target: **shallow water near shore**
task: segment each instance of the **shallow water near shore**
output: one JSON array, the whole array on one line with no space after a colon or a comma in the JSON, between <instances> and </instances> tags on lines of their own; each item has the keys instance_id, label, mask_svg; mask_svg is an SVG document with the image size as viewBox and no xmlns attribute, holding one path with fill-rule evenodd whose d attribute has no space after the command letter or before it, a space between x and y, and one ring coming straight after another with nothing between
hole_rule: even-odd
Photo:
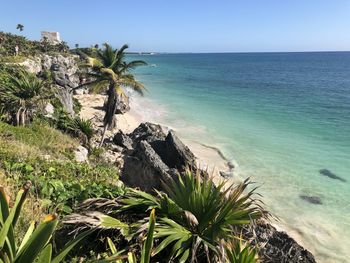
<instances>
[{"instance_id":1,"label":"shallow water near shore","mask_svg":"<svg viewBox=\"0 0 350 263\"><path fill-rule=\"evenodd\" d=\"M133 55L131 59L142 59L148 62L149 66L138 69L135 76L146 85L148 91L143 99L136 97L133 103L138 106L136 110L147 120L152 120L174 128L182 138L188 141L201 142L219 148L227 158L236 161L235 176L242 178L250 177L260 186L259 190L268 209L281 220L276 223L285 229L315 255L318 262L347 262L350 257L350 179L350 52L330 52L328 53L260 53L238 54L189 54ZM320 169L327 169L339 178L331 178L320 173ZM299 196L313 197L320 200L321 204L312 203Z\"/></svg>"}]
</instances>

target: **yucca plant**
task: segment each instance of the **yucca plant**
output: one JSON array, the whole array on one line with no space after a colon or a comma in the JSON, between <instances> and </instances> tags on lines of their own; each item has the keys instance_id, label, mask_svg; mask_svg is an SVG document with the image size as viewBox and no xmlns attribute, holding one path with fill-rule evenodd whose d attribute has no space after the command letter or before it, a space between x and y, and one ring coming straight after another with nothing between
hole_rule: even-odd
<instances>
[{"instance_id":1,"label":"yucca plant","mask_svg":"<svg viewBox=\"0 0 350 263\"><path fill-rule=\"evenodd\" d=\"M23 125L27 124L30 120L43 104L42 102L48 97L48 92L44 92L45 84L42 80L38 79L35 75L22 70L18 74L18 76L7 76L8 80L6 84L0 84L0 106L8 111L8 114L14 116L14 123L17 125Z\"/></svg>"},{"instance_id":2,"label":"yucca plant","mask_svg":"<svg viewBox=\"0 0 350 263\"><path fill-rule=\"evenodd\" d=\"M242 239L238 240L235 240L225 244L225 257L223 261L227 263L257 263L258 261L258 255L256 249L252 247L247 243L242 241Z\"/></svg>"},{"instance_id":3,"label":"yucca plant","mask_svg":"<svg viewBox=\"0 0 350 263\"><path fill-rule=\"evenodd\" d=\"M260 205L258 200L253 198L253 190L246 192L249 183L248 179L238 185L229 187L224 191L225 182L215 186L211 179L207 177L201 178L199 174L194 175L193 173L187 172L169 185L163 185L167 193L159 192L157 198L151 195L140 191L135 190L131 191L131 195L122 201L126 205L120 209L126 211L131 209L135 211L144 211L150 208L156 208L159 219L155 229L155 238L160 239L161 242L154 251L153 256L167 249L168 260L172 260L176 259L180 262L184 262L189 259L192 263L195 259L206 259L209 263L211 259L220 257L220 245L223 241L227 242L231 240L238 234L233 226L248 224L253 220L268 215Z\"/></svg>"},{"instance_id":4,"label":"yucca plant","mask_svg":"<svg viewBox=\"0 0 350 263\"><path fill-rule=\"evenodd\" d=\"M76 88L84 86L90 85L94 91L107 90L108 99L105 106L104 127L100 147L103 143L106 130L114 128L116 123L115 115L118 103L125 94L123 88L127 86L133 89L142 95L144 88L143 84L136 80L134 76L130 72L133 68L147 64L144 61L138 60L126 62L125 57L125 51L128 47L128 45L124 45L119 49L113 49L109 44L105 43L102 50L99 49L95 51L96 57L90 57L85 54L81 54L87 59L89 69L87 74L87 78L94 79L90 82L85 83Z\"/></svg>"},{"instance_id":5,"label":"yucca plant","mask_svg":"<svg viewBox=\"0 0 350 263\"><path fill-rule=\"evenodd\" d=\"M148 225L147 236L142 247L139 263L150 263L152 250L153 246L154 232L156 221L155 210L153 209L150 214L148 222ZM107 238L108 246L112 253L112 255L103 260L100 260L95 263L99 263L109 262L122 263L137 263L138 261L136 255L132 252L127 252L125 255L125 251L118 251L112 240L109 238Z\"/></svg>"},{"instance_id":6,"label":"yucca plant","mask_svg":"<svg viewBox=\"0 0 350 263\"><path fill-rule=\"evenodd\" d=\"M34 262L41 263L56 263L61 262L73 247L93 231L93 229L85 232L76 237L75 239L67 243L63 249L54 257L52 257L52 247L50 240L55 229L58 223L58 218L54 214L46 216L42 222L36 226L34 222L30 225L19 246L16 242L14 229L18 220L20 213L29 191L31 183L27 182L24 186L18 193L13 207L10 209L8 204L9 198L5 193L3 187L0 187L0 239L0 263L30 263Z\"/></svg>"},{"instance_id":7,"label":"yucca plant","mask_svg":"<svg viewBox=\"0 0 350 263\"><path fill-rule=\"evenodd\" d=\"M74 133L79 137L80 134L82 134L89 140L91 139L94 133L93 125L91 121L92 120L85 120L79 117L76 117L70 121L72 122L68 124L68 129L72 131Z\"/></svg>"},{"instance_id":8,"label":"yucca plant","mask_svg":"<svg viewBox=\"0 0 350 263\"><path fill-rule=\"evenodd\" d=\"M267 217L268 213L262 208L259 200L254 197L255 189L247 190L250 183L249 179L237 184L226 187L225 182L215 186L210 177L202 177L198 174L187 172L176 180L172 180L168 185L164 185L165 192L156 191L156 196L131 188L125 195L114 200L98 199L86 201L79 209L86 212L81 215L77 215L73 223L88 223L97 218L91 211L97 208L117 218L125 218L133 223L129 230L131 234L138 228L142 231L146 222L142 219L150 209L155 209L158 218L155 227L154 237L157 241L157 245L152 251L152 257L161 258L167 262L220 262L228 254L221 244L234 242L240 234L243 225L249 224L262 217ZM246 253L246 249L242 253Z\"/></svg>"}]
</instances>

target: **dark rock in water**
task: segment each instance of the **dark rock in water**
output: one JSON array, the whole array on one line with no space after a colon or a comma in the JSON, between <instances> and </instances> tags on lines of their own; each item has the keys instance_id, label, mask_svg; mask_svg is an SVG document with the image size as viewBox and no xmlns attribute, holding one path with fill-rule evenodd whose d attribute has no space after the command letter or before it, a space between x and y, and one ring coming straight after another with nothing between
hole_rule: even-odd
<instances>
[{"instance_id":1,"label":"dark rock in water","mask_svg":"<svg viewBox=\"0 0 350 263\"><path fill-rule=\"evenodd\" d=\"M196 160L194 155L186 145L177 137L173 131L170 131L167 136L165 140L166 146L166 152L165 161L169 167L175 168L179 170L179 171L183 171L187 168L189 168L193 171L197 169L196 166Z\"/></svg>"},{"instance_id":2,"label":"dark rock in water","mask_svg":"<svg viewBox=\"0 0 350 263\"><path fill-rule=\"evenodd\" d=\"M334 173L327 169L323 169L319 170L319 172L320 174L328 177L332 179L339 180L343 182L346 182L346 180L334 174Z\"/></svg>"},{"instance_id":3,"label":"dark rock in water","mask_svg":"<svg viewBox=\"0 0 350 263\"><path fill-rule=\"evenodd\" d=\"M263 222L259 222L253 229L245 229L244 237L249 238L254 238L253 243L258 245L260 247L259 254L263 262L274 263L316 263L315 259L312 254L297 243L294 239L289 236L285 232L277 231L276 228L269 224Z\"/></svg>"},{"instance_id":4,"label":"dark rock in water","mask_svg":"<svg viewBox=\"0 0 350 263\"><path fill-rule=\"evenodd\" d=\"M114 135L113 140L113 142L117 145L122 147L128 150L134 149L133 148L132 146L133 142L129 136L125 134L121 131L120 130Z\"/></svg>"},{"instance_id":5,"label":"dark rock in water","mask_svg":"<svg viewBox=\"0 0 350 263\"><path fill-rule=\"evenodd\" d=\"M300 195L300 198L310 203L320 205L322 204L322 202L320 198L316 196L312 196Z\"/></svg>"},{"instance_id":6,"label":"dark rock in water","mask_svg":"<svg viewBox=\"0 0 350 263\"><path fill-rule=\"evenodd\" d=\"M126 184L133 187L138 187L143 190L149 192L155 189L162 189L161 185L162 181L168 183L173 176L174 178L174 171L172 170L165 164L147 141L143 140L138 145L133 154L129 156L126 156L122 173L121 180Z\"/></svg>"},{"instance_id":7,"label":"dark rock in water","mask_svg":"<svg viewBox=\"0 0 350 263\"><path fill-rule=\"evenodd\" d=\"M123 114L129 111L130 110L129 101L129 97L123 94L118 94L117 100L116 113L117 114Z\"/></svg>"}]
</instances>

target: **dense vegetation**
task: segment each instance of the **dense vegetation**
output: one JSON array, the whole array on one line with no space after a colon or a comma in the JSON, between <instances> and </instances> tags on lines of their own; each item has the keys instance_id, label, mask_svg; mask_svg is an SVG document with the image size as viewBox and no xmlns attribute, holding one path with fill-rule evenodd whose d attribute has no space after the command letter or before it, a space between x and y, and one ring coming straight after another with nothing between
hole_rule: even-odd
<instances>
[{"instance_id":1,"label":"dense vegetation","mask_svg":"<svg viewBox=\"0 0 350 263\"><path fill-rule=\"evenodd\" d=\"M66 53L70 50L66 43L62 42L62 44L52 45L47 41L35 41L29 40L23 36L11 34L11 33L0 32L0 54L3 59L7 59L15 54L15 46L17 45L19 48L19 55L24 56L32 56L37 55L44 52L46 53L55 52Z\"/></svg>"},{"instance_id":2,"label":"dense vegetation","mask_svg":"<svg viewBox=\"0 0 350 263\"><path fill-rule=\"evenodd\" d=\"M119 180L119 170L103 158L104 148L95 147L89 142L95 135L91 121L67 114L55 97L48 74L33 75L13 64L9 65L2 63L0 69L0 182L3 186L0 192L0 262L59 262L65 259L71 262L81 262L81 258L89 262L247 262L257 262L257 248L252 247L241 237L242 226L269 215L255 198L254 192L247 190L249 181L228 187L224 184L214 185L211 179L194 172L188 171L164 186L164 191L155 191L151 194L127 187ZM113 126L116 99L123 94L123 87L128 86L141 92L144 88L129 71L136 66L143 65L143 61L125 62L125 46L116 50L106 44L101 51L97 45L89 55L82 58L89 61L89 78L94 88L107 89L108 98L104 123L105 129ZM27 40L23 37L0 32L0 55L12 56L14 45L19 45L23 56L32 56L40 52L57 51L67 52L65 45L46 47L45 43ZM74 159L74 150L81 144L89 148L89 161L84 163L77 163ZM56 107L53 116L46 116L43 108L48 101Z\"/></svg>"}]
</instances>

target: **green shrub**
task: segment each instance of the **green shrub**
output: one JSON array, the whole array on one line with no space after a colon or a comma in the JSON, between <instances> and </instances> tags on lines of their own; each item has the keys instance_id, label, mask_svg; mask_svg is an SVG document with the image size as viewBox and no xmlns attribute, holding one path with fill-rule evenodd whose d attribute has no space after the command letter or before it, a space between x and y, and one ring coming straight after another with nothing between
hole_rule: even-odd
<instances>
[{"instance_id":1,"label":"green shrub","mask_svg":"<svg viewBox=\"0 0 350 263\"><path fill-rule=\"evenodd\" d=\"M71 135L72 136L78 138L83 144L87 145L89 141L92 137L94 133L93 125L91 121L89 120L85 120L79 117L79 116L72 118L68 113L61 109L55 109L55 112L53 118L46 118L46 119L50 124L52 126Z\"/></svg>"},{"instance_id":2,"label":"green shrub","mask_svg":"<svg viewBox=\"0 0 350 263\"><path fill-rule=\"evenodd\" d=\"M20 125L24 126L30 122L38 112L44 108L44 101L48 99L50 92L45 89L45 83L34 75L25 71L21 71L17 76L8 75L8 79L6 84L0 84L0 107L6 110L9 116L17 126Z\"/></svg>"},{"instance_id":3,"label":"green shrub","mask_svg":"<svg viewBox=\"0 0 350 263\"><path fill-rule=\"evenodd\" d=\"M3 188L0 188L0 202L1 206L0 219L0 261L10 263L33 263L35 262L58 263L62 261L72 248L93 231L93 230L86 231L67 243L63 249L57 253L56 257L52 258L52 245L50 241L58 222L57 216L53 214L46 216L42 222L36 226L35 222L32 222L19 245L17 242L14 229L21 213L22 208L32 183L27 182L24 186L18 193L13 207L10 209L8 202L8 197L5 193Z\"/></svg>"},{"instance_id":4,"label":"green shrub","mask_svg":"<svg viewBox=\"0 0 350 263\"><path fill-rule=\"evenodd\" d=\"M29 180L33 181L33 190L35 194L42 202L42 207L49 210L56 208L60 210L64 213L70 213L75 204L89 198L114 198L125 193L125 189L122 184L116 185L118 181L118 174L116 169L112 166L100 165L91 166L85 163L81 164L68 161L64 162L60 161L48 161L37 159L18 162L3 161L2 165L8 181L13 184Z\"/></svg>"},{"instance_id":5,"label":"green shrub","mask_svg":"<svg viewBox=\"0 0 350 263\"><path fill-rule=\"evenodd\" d=\"M82 106L78 99L77 98L73 98L73 109L75 113L75 114L79 114L81 110Z\"/></svg>"},{"instance_id":6,"label":"green shrub","mask_svg":"<svg viewBox=\"0 0 350 263\"><path fill-rule=\"evenodd\" d=\"M250 224L252 220L258 219L267 215L267 212L261 208L259 201L253 198L253 191L245 192L249 184L248 180L224 190L225 184L223 183L215 186L211 179L187 172L177 180L173 180L170 184L164 185L167 193L159 192L157 198L151 195L137 190L132 190L127 198L121 201L126 205L121 210L137 214L144 212L151 208L155 208L159 218L155 233L155 238L161 241L154 252L155 255L163 251L168 256L167 260L177 260L184 262L190 258L197 258L198 262L207 258L220 258L222 251L221 246L224 241L229 242L233 240L238 234L233 226Z\"/></svg>"},{"instance_id":7,"label":"green shrub","mask_svg":"<svg viewBox=\"0 0 350 263\"><path fill-rule=\"evenodd\" d=\"M69 50L67 43L63 42L59 44L55 45L51 45L48 41L33 41L29 40L23 36L12 34L10 33L0 32L0 56L13 56L15 52L15 46L17 45L19 48L19 54L26 56L32 55L30 56L36 55L42 53L54 53L59 52L60 54L68 52Z\"/></svg>"},{"instance_id":8,"label":"green shrub","mask_svg":"<svg viewBox=\"0 0 350 263\"><path fill-rule=\"evenodd\" d=\"M74 214L75 222L88 224L93 221L89 216L97 214L90 209L98 209L98 211L105 212L114 217L128 223L128 234L125 238L131 235L133 239L129 246L133 247L135 241L143 231L147 222L145 218L149 210L155 209L157 216L157 222L155 226L154 235L156 246L152 253L155 262L213 262L225 262L230 254L230 260L226 262L249 263L254 262L256 251L247 245L236 244L241 232L241 226L249 224L254 220L268 216L267 212L260 206L260 202L253 197L254 190L247 191L249 180L229 187L223 183L215 186L210 178L204 177L187 172L176 180L171 180L165 188L167 193L157 191L157 196L130 188L124 196L110 202L98 199L90 200L79 207L79 211L84 211L82 215Z\"/></svg>"}]
</instances>

